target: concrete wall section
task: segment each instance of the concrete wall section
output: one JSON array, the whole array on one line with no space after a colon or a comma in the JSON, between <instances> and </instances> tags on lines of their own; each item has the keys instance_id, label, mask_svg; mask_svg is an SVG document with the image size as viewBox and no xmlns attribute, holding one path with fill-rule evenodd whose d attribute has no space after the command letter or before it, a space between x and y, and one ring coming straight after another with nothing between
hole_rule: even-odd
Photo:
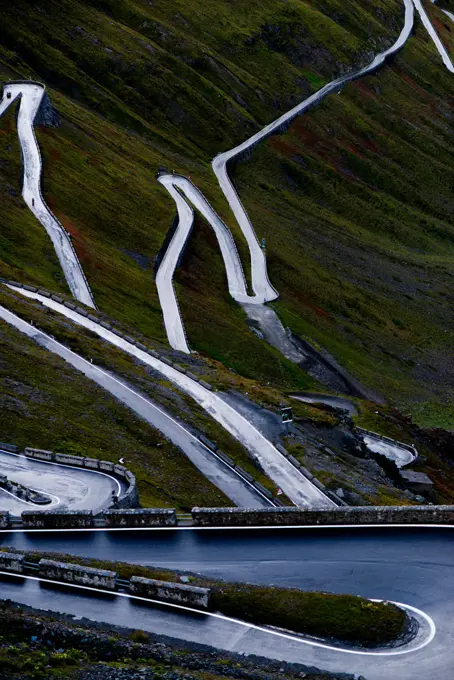
<instances>
[{"instance_id":1,"label":"concrete wall section","mask_svg":"<svg viewBox=\"0 0 454 680\"><path fill-rule=\"evenodd\" d=\"M129 510L111 510L105 511L102 515L108 527L149 527L164 526L169 527L176 526L176 511L173 509L131 509Z\"/></svg>"},{"instance_id":2,"label":"concrete wall section","mask_svg":"<svg viewBox=\"0 0 454 680\"><path fill-rule=\"evenodd\" d=\"M310 510L295 507L289 508L257 509L249 510L234 508L193 508L192 513L193 521L195 526L266 526L270 525L283 526L325 525L398 524L454 524L454 506L408 506L398 507L386 506L378 507L345 507L322 510Z\"/></svg>"},{"instance_id":3,"label":"concrete wall section","mask_svg":"<svg viewBox=\"0 0 454 680\"><path fill-rule=\"evenodd\" d=\"M129 484L127 491L121 496L115 504L115 509L136 509L140 507L140 504L138 492L135 482Z\"/></svg>"},{"instance_id":4,"label":"concrete wall section","mask_svg":"<svg viewBox=\"0 0 454 680\"><path fill-rule=\"evenodd\" d=\"M130 589L133 594L163 601L174 602L192 607L203 608L208 608L210 590L205 588L193 587L188 585L133 576L130 580Z\"/></svg>"},{"instance_id":5,"label":"concrete wall section","mask_svg":"<svg viewBox=\"0 0 454 680\"><path fill-rule=\"evenodd\" d=\"M0 571L8 571L16 573L23 573L23 564L25 560L25 556L20 554L8 553L0 552Z\"/></svg>"},{"instance_id":6,"label":"concrete wall section","mask_svg":"<svg viewBox=\"0 0 454 680\"><path fill-rule=\"evenodd\" d=\"M116 464L113 469L114 472L116 476L124 478L126 474L127 470L124 466Z\"/></svg>"},{"instance_id":7,"label":"concrete wall section","mask_svg":"<svg viewBox=\"0 0 454 680\"><path fill-rule=\"evenodd\" d=\"M22 520L24 527L29 528L85 528L94 526L94 520L92 512L80 510L76 512L65 511L55 512L48 512L24 511L22 514Z\"/></svg>"},{"instance_id":8,"label":"concrete wall section","mask_svg":"<svg viewBox=\"0 0 454 680\"><path fill-rule=\"evenodd\" d=\"M4 442L0 442L0 450L13 453L19 453L20 451L20 447L10 444Z\"/></svg>"},{"instance_id":9,"label":"concrete wall section","mask_svg":"<svg viewBox=\"0 0 454 680\"><path fill-rule=\"evenodd\" d=\"M41 559L39 563L39 577L54 580L111 590L116 590L118 574L111 571L92 568L79 565L52 561L54 560Z\"/></svg>"},{"instance_id":10,"label":"concrete wall section","mask_svg":"<svg viewBox=\"0 0 454 680\"><path fill-rule=\"evenodd\" d=\"M25 455L29 457L38 459L39 460L54 461L54 456L53 452L49 451L31 448L27 447L24 451Z\"/></svg>"},{"instance_id":11,"label":"concrete wall section","mask_svg":"<svg viewBox=\"0 0 454 680\"><path fill-rule=\"evenodd\" d=\"M71 465L80 467L84 467L84 458L79 456L68 455L68 454L57 453L55 456L55 460L57 463Z\"/></svg>"}]
</instances>

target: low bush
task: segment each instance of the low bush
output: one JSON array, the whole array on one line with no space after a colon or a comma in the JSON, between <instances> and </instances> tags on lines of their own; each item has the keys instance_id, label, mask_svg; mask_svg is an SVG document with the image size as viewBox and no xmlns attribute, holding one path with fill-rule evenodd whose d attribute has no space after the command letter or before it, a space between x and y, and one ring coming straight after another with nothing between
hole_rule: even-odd
<instances>
[{"instance_id":1,"label":"low bush","mask_svg":"<svg viewBox=\"0 0 454 680\"><path fill-rule=\"evenodd\" d=\"M220 611L226 615L244 620L257 625L271 625L300 633L340 640L366 646L372 646L389 643L399 637L405 629L406 613L391 603L375 603L358 596L333 594L317 592L306 592L295 589L287 589L241 584L216 587L211 594L210 607Z\"/></svg>"}]
</instances>

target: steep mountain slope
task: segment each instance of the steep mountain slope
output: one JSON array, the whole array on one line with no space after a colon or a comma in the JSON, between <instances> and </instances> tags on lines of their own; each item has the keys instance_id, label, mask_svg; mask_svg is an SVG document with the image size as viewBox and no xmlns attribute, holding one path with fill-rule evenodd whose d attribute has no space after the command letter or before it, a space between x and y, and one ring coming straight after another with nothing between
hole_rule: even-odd
<instances>
[{"instance_id":1,"label":"steep mountain slope","mask_svg":"<svg viewBox=\"0 0 454 680\"><path fill-rule=\"evenodd\" d=\"M45 81L63 122L59 128L37 130L44 160L44 193L49 205L70 232L99 307L158 341L166 340L151 268L174 214L174 206L153 175L161 164L189 175L226 219L237 238L246 265L245 248L217 187L209 163L213 155L234 145L336 75L364 63L394 40L403 23L401 0L357 2L278 0L215 3L124 0L41 2L38 7L21 0L12 5L2 1L0 73L4 78L31 76ZM281 296L275 307L285 324L325 346L369 386L378 388L393 402L413 410L422 422L449 426L448 390L454 369L443 358L452 356L452 228L448 222L452 211L450 138L452 81L421 28L392 66L356 85L295 122L290 131L257 149L251 160L236 167L233 176L260 236L267 237L270 275ZM307 377L249 332L242 310L231 301L212 234L200 218L177 279L179 298L192 347L215 357L244 374L287 387L308 386ZM0 123L0 188L3 208L0 241L0 275L66 288L44 231L22 207L19 191L19 158L12 110ZM452 34L446 15L431 7L447 42Z\"/></svg>"},{"instance_id":2,"label":"steep mountain slope","mask_svg":"<svg viewBox=\"0 0 454 680\"><path fill-rule=\"evenodd\" d=\"M332 97L295 123L287 134L274 138L255 152L252 160L236 167L236 182L253 219L260 222L272 246L269 261L270 276L282 295L275 307L283 320L296 332L310 336L326 346L366 384L372 385L411 412L422 422L453 426L454 342L453 271L454 261L452 107L452 78L432 61L433 50L420 26L401 58L378 75L353 84L340 97ZM276 217L279 221L279 234L275 234Z\"/></svg>"}]
</instances>

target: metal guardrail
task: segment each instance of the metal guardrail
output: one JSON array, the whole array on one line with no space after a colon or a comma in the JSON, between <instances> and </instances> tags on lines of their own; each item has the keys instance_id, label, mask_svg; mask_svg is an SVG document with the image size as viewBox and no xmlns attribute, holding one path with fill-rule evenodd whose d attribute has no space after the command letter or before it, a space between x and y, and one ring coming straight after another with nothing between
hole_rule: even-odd
<instances>
[{"instance_id":1,"label":"metal guardrail","mask_svg":"<svg viewBox=\"0 0 454 680\"><path fill-rule=\"evenodd\" d=\"M412 444L405 443L380 434L360 427L356 427L357 431L363 434L382 441L397 445L402 448L408 450L412 452L418 457L418 452L415 446Z\"/></svg>"},{"instance_id":2,"label":"metal guardrail","mask_svg":"<svg viewBox=\"0 0 454 680\"><path fill-rule=\"evenodd\" d=\"M39 571L39 564L37 563L26 561L24 561L23 565L24 569L32 571Z\"/></svg>"}]
</instances>

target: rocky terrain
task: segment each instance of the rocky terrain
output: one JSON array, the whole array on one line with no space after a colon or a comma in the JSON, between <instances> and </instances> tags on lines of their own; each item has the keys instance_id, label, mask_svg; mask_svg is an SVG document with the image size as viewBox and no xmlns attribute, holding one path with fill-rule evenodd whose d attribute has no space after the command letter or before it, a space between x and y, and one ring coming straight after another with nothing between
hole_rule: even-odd
<instances>
[{"instance_id":1,"label":"rocky terrain","mask_svg":"<svg viewBox=\"0 0 454 680\"><path fill-rule=\"evenodd\" d=\"M74 680L215 680L225 678L240 680L275 680L279 679L298 680L353 680L353 675L328 673L316 668L273 661L256 657L245 658L234 654L220 653L209 648L151 635L146 633L82 620L75 621L68 616L20 607L10 602L0 603L0 666L2 670L2 680L45 680L56 677L63 677Z\"/></svg>"}]
</instances>

